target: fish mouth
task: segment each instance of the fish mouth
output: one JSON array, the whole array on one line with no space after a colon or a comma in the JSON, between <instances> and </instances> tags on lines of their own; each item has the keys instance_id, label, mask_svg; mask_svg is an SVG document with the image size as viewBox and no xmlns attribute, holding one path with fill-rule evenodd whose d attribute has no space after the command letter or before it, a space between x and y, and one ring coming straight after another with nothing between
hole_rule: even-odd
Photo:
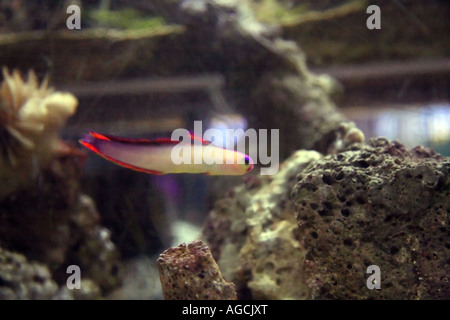
<instances>
[{"instance_id":1,"label":"fish mouth","mask_svg":"<svg viewBox=\"0 0 450 320\"><path fill-rule=\"evenodd\" d=\"M252 164L247 168L246 172L249 172L253 169L254 165Z\"/></svg>"}]
</instances>

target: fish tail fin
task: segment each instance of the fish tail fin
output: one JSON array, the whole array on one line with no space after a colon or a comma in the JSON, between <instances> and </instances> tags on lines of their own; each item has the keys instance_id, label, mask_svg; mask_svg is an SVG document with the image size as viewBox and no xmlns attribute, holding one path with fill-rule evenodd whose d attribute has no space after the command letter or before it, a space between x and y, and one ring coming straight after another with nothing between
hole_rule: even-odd
<instances>
[{"instance_id":1,"label":"fish tail fin","mask_svg":"<svg viewBox=\"0 0 450 320\"><path fill-rule=\"evenodd\" d=\"M84 135L82 139L79 140L79 143L85 147L106 159L114 163L123 167L137 171L153 174L160 175L165 173L159 171L147 169L135 166L134 165L120 160L115 158L111 151L107 154L105 154L103 148L106 143L116 144L116 147L122 143L122 148L125 141L133 141L128 139L111 136L107 136L91 131L90 130L89 134ZM120 144L117 144L118 141Z\"/></svg>"},{"instance_id":2,"label":"fish tail fin","mask_svg":"<svg viewBox=\"0 0 450 320\"><path fill-rule=\"evenodd\" d=\"M98 146L99 139L100 140L104 140L109 141L110 139L98 133L91 131L90 130L89 134L84 135L82 139L79 140L80 145L81 144L92 151L99 153Z\"/></svg>"}]
</instances>

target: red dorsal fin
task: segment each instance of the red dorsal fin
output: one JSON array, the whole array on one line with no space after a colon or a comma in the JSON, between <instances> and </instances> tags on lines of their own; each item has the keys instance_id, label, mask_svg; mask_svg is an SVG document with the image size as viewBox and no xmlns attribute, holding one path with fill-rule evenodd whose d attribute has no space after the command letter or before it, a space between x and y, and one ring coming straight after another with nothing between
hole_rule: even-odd
<instances>
[{"instance_id":1,"label":"red dorsal fin","mask_svg":"<svg viewBox=\"0 0 450 320\"><path fill-rule=\"evenodd\" d=\"M113 141L122 143L135 144L147 144L162 145L167 144L171 145L178 144L181 140L172 140L169 138L165 138L145 139L139 138L137 139L120 137L112 135L104 134L100 134L90 130L89 134L95 138L101 140ZM204 140L200 137L194 135L194 134L190 133L191 143L195 141L199 141L204 145L208 145L212 142Z\"/></svg>"},{"instance_id":2,"label":"red dorsal fin","mask_svg":"<svg viewBox=\"0 0 450 320\"><path fill-rule=\"evenodd\" d=\"M173 144L177 144L180 142L178 141L172 141L171 139L167 138L145 139L140 139L142 138L137 139L120 137L112 135L105 134L101 134L91 131L89 134L95 138L97 139L117 142L131 144L152 144L156 145Z\"/></svg>"}]
</instances>

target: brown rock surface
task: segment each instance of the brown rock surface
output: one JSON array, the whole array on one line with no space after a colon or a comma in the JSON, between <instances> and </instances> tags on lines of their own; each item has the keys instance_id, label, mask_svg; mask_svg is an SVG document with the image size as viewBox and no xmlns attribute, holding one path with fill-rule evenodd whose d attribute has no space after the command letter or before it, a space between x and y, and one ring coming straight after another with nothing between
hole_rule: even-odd
<instances>
[{"instance_id":1,"label":"brown rock surface","mask_svg":"<svg viewBox=\"0 0 450 320\"><path fill-rule=\"evenodd\" d=\"M182 244L177 247L168 249L161 254L158 260L158 264L164 299L169 300L229 300L236 299L236 293L233 284L225 281L222 277L221 273L214 259L208 246L201 241L194 241L188 245Z\"/></svg>"}]
</instances>

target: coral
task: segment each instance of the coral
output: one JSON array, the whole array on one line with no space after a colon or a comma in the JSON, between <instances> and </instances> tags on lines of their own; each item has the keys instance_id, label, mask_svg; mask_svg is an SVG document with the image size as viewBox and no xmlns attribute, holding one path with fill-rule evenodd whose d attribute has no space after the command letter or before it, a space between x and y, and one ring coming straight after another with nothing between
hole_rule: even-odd
<instances>
[{"instance_id":1,"label":"coral","mask_svg":"<svg viewBox=\"0 0 450 320\"><path fill-rule=\"evenodd\" d=\"M74 114L78 103L76 98L72 95L68 93L55 92L53 89L48 87L48 77L39 85L37 78L33 71L29 72L27 81L23 80L19 72L16 69L11 75L5 67L3 71L4 79L0 89L0 124L2 128L2 147L3 151L7 156L9 161L14 162L14 154L20 148L26 149L45 154L51 153L51 148L57 148L58 143L57 132L65 123L68 117Z\"/></svg>"},{"instance_id":2,"label":"coral","mask_svg":"<svg viewBox=\"0 0 450 320\"><path fill-rule=\"evenodd\" d=\"M167 300L171 299L180 300L206 300L227 300L236 299L236 292L233 284L225 281L222 277L221 273L213 257L209 248L201 241L195 241L186 246L184 243L177 247L168 249L162 253L157 261L164 298Z\"/></svg>"},{"instance_id":3,"label":"coral","mask_svg":"<svg viewBox=\"0 0 450 320\"><path fill-rule=\"evenodd\" d=\"M76 98L68 93L55 92L52 88L48 88L48 78L39 85L36 75L30 70L27 81L23 80L20 74L16 69L11 75L5 67L2 72L4 78L0 88L0 178L3 182L0 191L0 198L7 196L29 182L31 177L37 177L40 168L48 164L54 154L62 151L64 147L57 134L59 129L64 125L68 117L74 113L78 103Z\"/></svg>"},{"instance_id":4,"label":"coral","mask_svg":"<svg viewBox=\"0 0 450 320\"><path fill-rule=\"evenodd\" d=\"M217 201L214 208L210 213L204 227L203 234L213 253L223 273L225 278L235 283L239 298L272 299L305 299L308 295L308 289L305 284L303 270L304 250L297 239L298 226L295 218L294 207L289 196L296 181L295 176L308 164L321 158L320 154L314 151L298 151L289 158L282 164L278 173L274 176L254 177L248 177L244 185L238 186L224 199Z\"/></svg>"},{"instance_id":5,"label":"coral","mask_svg":"<svg viewBox=\"0 0 450 320\"><path fill-rule=\"evenodd\" d=\"M306 250L305 272L312 299L450 299L450 285L448 279L448 267L450 251L449 235L450 191L449 173L450 161L430 150L420 147L407 151L402 144L379 138L370 140L367 145L357 145L344 152L327 157L304 170L298 177L299 181L292 193L295 202L300 231L300 242ZM366 287L367 269L372 264L381 268L381 290L370 290Z\"/></svg>"}]
</instances>

